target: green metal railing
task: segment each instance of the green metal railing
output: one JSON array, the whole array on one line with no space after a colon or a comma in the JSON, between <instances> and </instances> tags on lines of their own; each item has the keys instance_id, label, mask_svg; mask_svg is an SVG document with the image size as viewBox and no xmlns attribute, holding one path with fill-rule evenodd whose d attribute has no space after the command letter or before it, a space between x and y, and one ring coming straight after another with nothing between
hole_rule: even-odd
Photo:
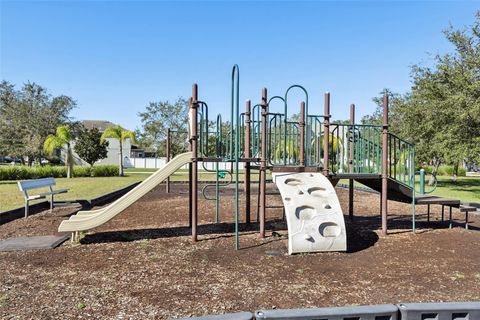
<instances>
[{"instance_id":1,"label":"green metal railing","mask_svg":"<svg viewBox=\"0 0 480 320\"><path fill-rule=\"evenodd\" d=\"M197 114L198 115L197 120L198 122L197 127L198 133L197 131L198 143L198 150L200 157L208 157L209 153L209 128L210 124L208 118L208 105L202 101L198 101L198 105Z\"/></svg>"},{"instance_id":2,"label":"green metal railing","mask_svg":"<svg viewBox=\"0 0 480 320\"><path fill-rule=\"evenodd\" d=\"M251 156L254 158L260 158L261 152L261 104L257 104L253 106L251 114Z\"/></svg>"},{"instance_id":3,"label":"green metal railing","mask_svg":"<svg viewBox=\"0 0 480 320\"><path fill-rule=\"evenodd\" d=\"M267 161L269 165L281 166L292 165L299 165L299 151L300 147L299 143L300 139L300 135L298 122L289 121L285 121L285 115L280 113L267 113L267 120L268 127L267 136Z\"/></svg>"},{"instance_id":4,"label":"green metal railing","mask_svg":"<svg viewBox=\"0 0 480 320\"><path fill-rule=\"evenodd\" d=\"M322 161L323 157L323 128L324 116L316 115L307 115L305 126L305 165L308 166L323 167Z\"/></svg>"},{"instance_id":5,"label":"green metal railing","mask_svg":"<svg viewBox=\"0 0 480 320\"><path fill-rule=\"evenodd\" d=\"M382 174L382 129L381 125L349 124L330 124L331 131L329 141L329 147L331 151L329 153L330 169L332 173L337 174L345 173L354 174ZM410 188L414 189L414 177L415 173L414 160L414 145L406 141L391 133L388 133L387 140L388 145L387 150L388 159L387 172L388 177Z\"/></svg>"},{"instance_id":6,"label":"green metal railing","mask_svg":"<svg viewBox=\"0 0 480 320\"><path fill-rule=\"evenodd\" d=\"M375 125L330 124L331 131L329 138L329 155L330 169L332 173L367 174L381 174L382 166L381 126Z\"/></svg>"},{"instance_id":7,"label":"green metal railing","mask_svg":"<svg viewBox=\"0 0 480 320\"><path fill-rule=\"evenodd\" d=\"M415 160L414 145L403 139L389 132L388 137L388 166L387 171L389 178L393 179L413 189L415 188Z\"/></svg>"}]
</instances>

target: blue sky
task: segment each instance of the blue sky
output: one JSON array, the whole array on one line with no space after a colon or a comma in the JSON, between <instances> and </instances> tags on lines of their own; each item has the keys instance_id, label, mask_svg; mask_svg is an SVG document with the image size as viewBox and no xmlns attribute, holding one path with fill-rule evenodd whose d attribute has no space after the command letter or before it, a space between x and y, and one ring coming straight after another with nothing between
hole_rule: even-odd
<instances>
[{"instance_id":1,"label":"blue sky","mask_svg":"<svg viewBox=\"0 0 480 320\"><path fill-rule=\"evenodd\" d=\"M42 2L2 1L0 5L0 77L19 86L24 82L32 81L47 87L53 95L64 94L74 97L79 107L71 114L77 119L96 119L109 120L131 129L140 125L137 115L150 101L175 100L178 96L189 97L194 81L199 85L199 98L209 104L212 114L222 112L226 118L230 99L230 75L233 64L240 65L241 108L247 98L259 103L262 87L267 87L270 95L282 95L290 84L300 84L306 87L310 96L310 113L323 114L323 93L330 90L332 99L332 114L335 119L347 119L349 103L356 103L358 117L373 111L375 107L370 99L385 87L397 92L406 92L410 87L410 66L416 63L431 64L433 55L447 52L452 49L441 33L447 26L462 27L473 22L475 13L480 7L478 2L313 2L250 2L226 2L102 1L56 1ZM302 99L300 94L292 94L292 109Z\"/></svg>"}]
</instances>

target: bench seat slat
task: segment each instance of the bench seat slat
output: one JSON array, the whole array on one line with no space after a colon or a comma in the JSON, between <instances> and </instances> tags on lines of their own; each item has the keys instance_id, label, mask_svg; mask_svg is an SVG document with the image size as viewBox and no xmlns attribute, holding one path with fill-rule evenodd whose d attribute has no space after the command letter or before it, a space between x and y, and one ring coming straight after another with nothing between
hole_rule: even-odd
<instances>
[{"instance_id":1,"label":"bench seat slat","mask_svg":"<svg viewBox=\"0 0 480 320\"><path fill-rule=\"evenodd\" d=\"M57 189L59 190L54 190L50 192L41 193L40 195L42 196L46 196L59 194L66 193L70 190L68 189Z\"/></svg>"},{"instance_id":2,"label":"bench seat slat","mask_svg":"<svg viewBox=\"0 0 480 320\"><path fill-rule=\"evenodd\" d=\"M27 200L34 200L41 199L45 198L45 195L39 194L41 195L34 195L28 196Z\"/></svg>"}]
</instances>

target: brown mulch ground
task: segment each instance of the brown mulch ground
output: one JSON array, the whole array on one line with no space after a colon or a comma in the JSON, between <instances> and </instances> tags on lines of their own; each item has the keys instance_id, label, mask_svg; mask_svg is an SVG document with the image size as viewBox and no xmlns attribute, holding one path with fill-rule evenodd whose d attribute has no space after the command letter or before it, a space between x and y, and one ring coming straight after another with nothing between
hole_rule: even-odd
<instances>
[{"instance_id":1,"label":"brown mulch ground","mask_svg":"<svg viewBox=\"0 0 480 320\"><path fill-rule=\"evenodd\" d=\"M472 225L468 232L461 224L450 230L439 221L438 207L431 223L425 224L424 208L420 208L420 231L416 234L410 233L410 205L389 202L391 234L385 238L379 236L379 198L377 194L356 191L355 198L356 219L350 223L347 218L348 253L325 253L288 256L287 251L286 229L281 209L272 209L267 212L269 233L266 239L258 239L256 223L242 229L240 240L242 249L237 252L233 251L233 198L231 189L222 194L221 224L215 226L213 201L200 200L200 241L194 244L190 240L188 224L188 195L185 185L174 187L175 193L167 195L161 185L108 223L86 235L81 244L66 243L52 251L0 252L0 319L109 319L161 319L173 317L253 310L263 308L293 308L391 303L480 300L480 216L472 215ZM51 213L47 211L0 226L0 239L14 236L55 234L60 221L73 212L76 208L58 208ZM348 192L338 187L340 200L346 213ZM279 196L269 196L269 204L282 204ZM454 218L461 220L464 216L457 213ZM252 208L256 209L256 201L252 201Z\"/></svg>"}]
</instances>

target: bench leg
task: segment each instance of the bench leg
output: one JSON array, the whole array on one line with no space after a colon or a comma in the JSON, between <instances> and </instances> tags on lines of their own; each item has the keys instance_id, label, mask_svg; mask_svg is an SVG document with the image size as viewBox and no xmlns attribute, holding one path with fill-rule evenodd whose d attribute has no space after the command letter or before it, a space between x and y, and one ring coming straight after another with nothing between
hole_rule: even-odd
<instances>
[{"instance_id":1,"label":"bench leg","mask_svg":"<svg viewBox=\"0 0 480 320\"><path fill-rule=\"evenodd\" d=\"M452 206L450 206L449 209L449 227L451 230L452 226Z\"/></svg>"},{"instance_id":2,"label":"bench leg","mask_svg":"<svg viewBox=\"0 0 480 320\"><path fill-rule=\"evenodd\" d=\"M442 215L441 218L443 222L444 220L444 207L446 206L442 205Z\"/></svg>"},{"instance_id":3,"label":"bench leg","mask_svg":"<svg viewBox=\"0 0 480 320\"><path fill-rule=\"evenodd\" d=\"M25 202L25 218L27 218L29 213L29 202L27 199Z\"/></svg>"},{"instance_id":4,"label":"bench leg","mask_svg":"<svg viewBox=\"0 0 480 320\"><path fill-rule=\"evenodd\" d=\"M466 218L465 229L468 230L469 221L468 217L469 219L469 211L466 211Z\"/></svg>"},{"instance_id":5,"label":"bench leg","mask_svg":"<svg viewBox=\"0 0 480 320\"><path fill-rule=\"evenodd\" d=\"M430 222L430 204L428 204L427 207L427 222Z\"/></svg>"},{"instance_id":6,"label":"bench leg","mask_svg":"<svg viewBox=\"0 0 480 320\"><path fill-rule=\"evenodd\" d=\"M53 210L54 204L54 197L52 193L50 203L50 212L54 211Z\"/></svg>"}]
</instances>

